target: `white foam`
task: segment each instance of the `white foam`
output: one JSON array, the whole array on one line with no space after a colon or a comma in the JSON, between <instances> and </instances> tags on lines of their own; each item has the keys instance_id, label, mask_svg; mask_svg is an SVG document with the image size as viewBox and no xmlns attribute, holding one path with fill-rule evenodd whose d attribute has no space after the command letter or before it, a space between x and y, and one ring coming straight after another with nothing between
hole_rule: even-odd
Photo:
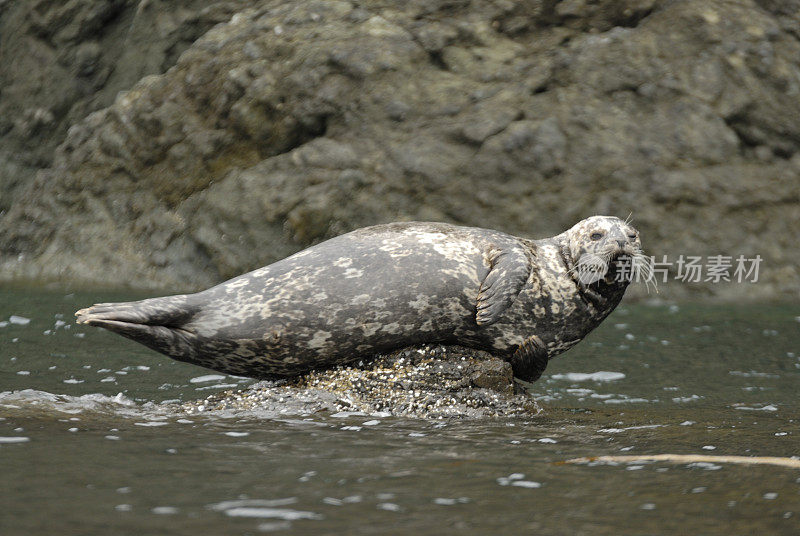
<instances>
[{"instance_id":1,"label":"white foam","mask_svg":"<svg viewBox=\"0 0 800 536\"><path fill-rule=\"evenodd\" d=\"M194 390L199 391L200 391L212 389L227 389L231 388L236 387L239 385L237 384L216 384L209 386L199 387Z\"/></svg>"},{"instance_id":2,"label":"white foam","mask_svg":"<svg viewBox=\"0 0 800 536\"><path fill-rule=\"evenodd\" d=\"M709 462L694 462L687 465L687 467L692 467L701 468L707 470L718 470L722 468L722 466Z\"/></svg>"},{"instance_id":3,"label":"white foam","mask_svg":"<svg viewBox=\"0 0 800 536\"><path fill-rule=\"evenodd\" d=\"M19 325L25 325L29 324L31 320L28 318L16 315L11 315L8 320L9 323Z\"/></svg>"},{"instance_id":4,"label":"white foam","mask_svg":"<svg viewBox=\"0 0 800 536\"><path fill-rule=\"evenodd\" d=\"M522 480L512 481L511 486L512 486L535 489L533 488L539 488L543 485L539 482Z\"/></svg>"},{"instance_id":5,"label":"white foam","mask_svg":"<svg viewBox=\"0 0 800 536\"><path fill-rule=\"evenodd\" d=\"M201 383L213 381L224 380L226 376L213 374L214 375L205 375L192 378L188 381L191 383Z\"/></svg>"},{"instance_id":6,"label":"white foam","mask_svg":"<svg viewBox=\"0 0 800 536\"><path fill-rule=\"evenodd\" d=\"M768 411L773 412L779 409L775 406L770 404L762 407L748 407L738 406L734 409L740 410L759 411Z\"/></svg>"},{"instance_id":7,"label":"white foam","mask_svg":"<svg viewBox=\"0 0 800 536\"><path fill-rule=\"evenodd\" d=\"M555 374L551 376L552 379L576 382L589 381L603 382L610 381L614 381L626 378L625 374L620 372L598 371L599 372L587 373L583 373L573 372L561 374Z\"/></svg>"},{"instance_id":8,"label":"white foam","mask_svg":"<svg viewBox=\"0 0 800 536\"><path fill-rule=\"evenodd\" d=\"M322 519L321 515L313 512L279 508L240 507L239 507L225 510L226 515L232 517L263 518L275 518L289 521L303 519Z\"/></svg>"},{"instance_id":9,"label":"white foam","mask_svg":"<svg viewBox=\"0 0 800 536\"><path fill-rule=\"evenodd\" d=\"M151 513L162 515L169 515L178 513L178 509L176 507L168 506L158 506L151 509Z\"/></svg>"},{"instance_id":10,"label":"white foam","mask_svg":"<svg viewBox=\"0 0 800 536\"><path fill-rule=\"evenodd\" d=\"M297 499L293 497L289 498L272 500L250 499L223 502L209 505L210 509L224 512L226 516L235 517L258 518L265 518L280 519L290 521L304 519L321 519L324 517L314 512L290 509L288 508L280 508L278 507L296 503Z\"/></svg>"},{"instance_id":11,"label":"white foam","mask_svg":"<svg viewBox=\"0 0 800 536\"><path fill-rule=\"evenodd\" d=\"M272 499L243 499L227 501L212 504L208 506L211 509L217 511L223 511L234 508L243 507L274 507L291 505L297 502L297 497L286 497L288 498Z\"/></svg>"},{"instance_id":12,"label":"white foam","mask_svg":"<svg viewBox=\"0 0 800 536\"><path fill-rule=\"evenodd\" d=\"M651 401L644 398L626 398L624 399L610 399L604 400L604 404L614 404L635 403L646 403Z\"/></svg>"},{"instance_id":13,"label":"white foam","mask_svg":"<svg viewBox=\"0 0 800 536\"><path fill-rule=\"evenodd\" d=\"M30 441L30 437L23 437L19 436L17 437L0 437L0 443L6 444L15 443L21 443Z\"/></svg>"},{"instance_id":14,"label":"white foam","mask_svg":"<svg viewBox=\"0 0 800 536\"><path fill-rule=\"evenodd\" d=\"M735 370L729 372L730 375L742 377L768 378L775 379L781 377L777 374L766 373L753 371L746 372Z\"/></svg>"},{"instance_id":15,"label":"white foam","mask_svg":"<svg viewBox=\"0 0 800 536\"><path fill-rule=\"evenodd\" d=\"M703 396L692 394L691 396L683 397L676 397L672 398L672 401L676 403L683 403L692 402L704 398Z\"/></svg>"}]
</instances>

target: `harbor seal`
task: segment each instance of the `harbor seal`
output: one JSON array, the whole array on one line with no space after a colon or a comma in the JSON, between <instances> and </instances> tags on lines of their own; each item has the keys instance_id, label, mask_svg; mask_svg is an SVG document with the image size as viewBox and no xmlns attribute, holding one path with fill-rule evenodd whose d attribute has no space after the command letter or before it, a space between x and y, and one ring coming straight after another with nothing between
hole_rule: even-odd
<instances>
[{"instance_id":1,"label":"harbor seal","mask_svg":"<svg viewBox=\"0 0 800 536\"><path fill-rule=\"evenodd\" d=\"M487 351L510 362L515 376L528 381L539 379L549 359L573 347L604 320L619 303L631 279L621 276L624 264L644 258L638 231L617 217L592 216L555 237L532 241L492 230L426 222L393 223L364 228L327 240L282 260L197 293L155 298L135 302L97 304L76 313L78 323L102 327L145 345L172 358L230 374L264 378L286 377L367 358L400 348L427 343L454 344Z\"/></svg>"}]
</instances>

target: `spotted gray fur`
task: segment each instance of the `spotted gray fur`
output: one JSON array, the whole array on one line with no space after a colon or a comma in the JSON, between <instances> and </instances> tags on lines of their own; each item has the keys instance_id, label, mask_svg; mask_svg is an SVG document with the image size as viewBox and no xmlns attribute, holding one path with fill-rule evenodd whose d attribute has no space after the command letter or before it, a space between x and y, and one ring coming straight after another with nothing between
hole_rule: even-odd
<instances>
[{"instance_id":1,"label":"spotted gray fur","mask_svg":"<svg viewBox=\"0 0 800 536\"><path fill-rule=\"evenodd\" d=\"M400 348L425 343L455 344L485 350L511 362L516 377L532 381L540 376L549 359L576 345L619 304L628 281L614 281L612 267L605 278L586 286L575 277L575 264L584 252L603 252L612 264L621 257L642 252L637 230L616 217L594 216L549 239L527 240L496 231L437 223L396 223L365 228L328 240L287 258L198 293L149 299L136 302L98 304L77 312L78 322L107 328L173 358L231 374L258 377L284 377L364 359Z\"/></svg>"}]
</instances>

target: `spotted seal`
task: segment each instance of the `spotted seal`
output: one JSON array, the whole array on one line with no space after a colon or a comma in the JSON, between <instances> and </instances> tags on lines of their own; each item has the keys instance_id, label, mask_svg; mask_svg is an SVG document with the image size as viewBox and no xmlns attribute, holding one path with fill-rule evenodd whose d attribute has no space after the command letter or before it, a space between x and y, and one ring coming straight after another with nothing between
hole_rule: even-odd
<instances>
[{"instance_id":1,"label":"spotted seal","mask_svg":"<svg viewBox=\"0 0 800 536\"><path fill-rule=\"evenodd\" d=\"M424 222L393 223L364 228L327 240L282 260L197 293L156 298L126 303L102 303L76 312L78 323L102 327L134 340L172 358L231 374L258 377L284 377L364 359L403 347L427 343L454 344L484 350L509 361L517 378L532 381L540 377L549 359L573 347L613 311L622 298L631 278L620 276L624 260L644 258L637 230L617 217L593 216L554 237L533 241L492 230Z\"/></svg>"}]
</instances>

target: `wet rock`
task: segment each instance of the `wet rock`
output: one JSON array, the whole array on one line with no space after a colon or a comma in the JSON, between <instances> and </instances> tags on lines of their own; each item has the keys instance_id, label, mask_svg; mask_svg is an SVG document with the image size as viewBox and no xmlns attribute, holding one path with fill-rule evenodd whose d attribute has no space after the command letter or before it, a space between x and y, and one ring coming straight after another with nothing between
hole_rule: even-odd
<instances>
[{"instance_id":1,"label":"wet rock","mask_svg":"<svg viewBox=\"0 0 800 536\"><path fill-rule=\"evenodd\" d=\"M594 213L632 215L649 252L657 256L701 255L762 256L759 284L661 284L661 296L777 297L800 292L798 161L800 149L800 31L793 8L781 2L668 2L659 0L475 2L373 2L260 0L256 2L179 3L94 0L64 3L44 0L7 6L0 12L2 100L0 104L0 280L43 277L63 281L167 288L174 292L201 288L281 258L311 244L361 226L396 220L441 220L493 228L528 237L549 236Z\"/></svg>"},{"instance_id":2,"label":"wet rock","mask_svg":"<svg viewBox=\"0 0 800 536\"><path fill-rule=\"evenodd\" d=\"M125 0L38 0L33 2L12 2L4 4L0 10L0 88L4 97L0 100L0 212L8 209L15 200L17 187L28 186L37 171L52 165L55 148L64 141L68 128L92 112L111 105L119 91L128 89L143 76L166 71L186 48L215 24L226 21L247 3L241 0L224 0L211 3L187 0L177 2ZM42 111L37 122L31 122L31 110Z\"/></svg>"},{"instance_id":3,"label":"wet rock","mask_svg":"<svg viewBox=\"0 0 800 536\"><path fill-rule=\"evenodd\" d=\"M515 382L510 364L486 353L461 347L427 347L400 350L367 363L310 373L295 380L274 382L260 382L244 390L222 392L182 406L183 410L193 413L212 411L259 411L282 414L308 414L324 411L330 412L351 411L428 418L454 418L512 416L532 416L542 410L523 387Z\"/></svg>"}]
</instances>

